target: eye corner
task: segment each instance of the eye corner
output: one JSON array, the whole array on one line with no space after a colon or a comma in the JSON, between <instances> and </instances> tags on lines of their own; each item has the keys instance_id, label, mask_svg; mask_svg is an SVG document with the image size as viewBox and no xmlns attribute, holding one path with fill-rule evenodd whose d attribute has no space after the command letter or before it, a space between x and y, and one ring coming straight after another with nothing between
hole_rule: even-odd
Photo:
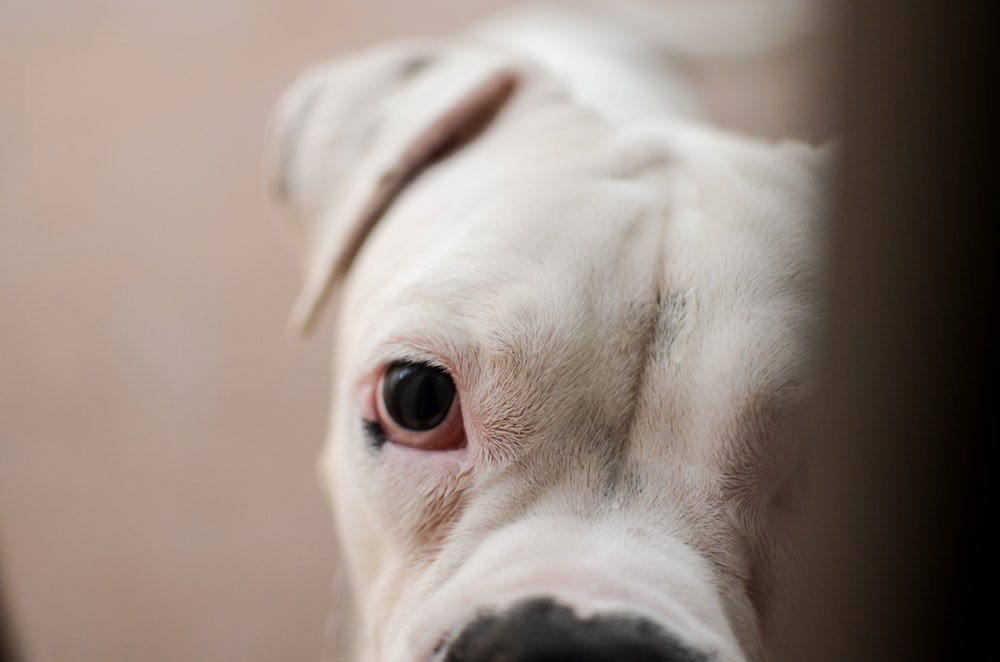
<instances>
[{"instance_id":1,"label":"eye corner","mask_svg":"<svg viewBox=\"0 0 1000 662\"><path fill-rule=\"evenodd\" d=\"M382 424L375 420L362 419L363 434L369 446L377 450L382 448L388 440L386 432Z\"/></svg>"}]
</instances>

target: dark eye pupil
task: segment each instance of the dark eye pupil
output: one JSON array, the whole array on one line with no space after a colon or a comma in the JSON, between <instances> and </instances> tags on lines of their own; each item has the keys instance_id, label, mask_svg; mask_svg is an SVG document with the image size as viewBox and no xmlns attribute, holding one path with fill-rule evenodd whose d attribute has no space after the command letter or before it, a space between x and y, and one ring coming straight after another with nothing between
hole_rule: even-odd
<instances>
[{"instance_id":1,"label":"dark eye pupil","mask_svg":"<svg viewBox=\"0 0 1000 662\"><path fill-rule=\"evenodd\" d=\"M410 363L399 363L391 365L386 373L383 384L383 397L386 410L395 422L404 428L415 431L423 431L432 429L437 426L445 419L454 401L456 389L453 380L445 371L429 365Z\"/></svg>"}]
</instances>

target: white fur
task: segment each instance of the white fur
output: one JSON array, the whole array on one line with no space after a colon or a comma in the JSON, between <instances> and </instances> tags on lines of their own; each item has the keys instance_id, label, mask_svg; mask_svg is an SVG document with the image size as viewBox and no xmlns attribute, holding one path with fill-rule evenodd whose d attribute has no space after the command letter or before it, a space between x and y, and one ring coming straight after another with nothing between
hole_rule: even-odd
<instances>
[{"instance_id":1,"label":"white fur","mask_svg":"<svg viewBox=\"0 0 1000 662\"><path fill-rule=\"evenodd\" d=\"M634 49L587 52L588 61L607 56L607 65L576 68L572 51L534 61L518 19L451 42L412 42L388 46L317 70L290 92L282 125L281 177L287 198L296 210L306 286L295 316L303 324L331 291L337 299L332 415L320 471L333 503L348 585L342 598L334 659L355 662L430 662L433 649L484 608L502 609L528 596L554 596L583 616L610 611L648 617L689 645L724 662L768 659L769 618L780 597L784 565L783 498L794 463L794 431L788 416L808 386L806 366L816 310L821 153L803 145L761 143L678 118L697 114L681 89L651 93L641 81L676 79L668 68L653 74L637 37ZM359 386L380 366L397 359L427 359L449 368L458 386L469 447L460 451L422 452L387 444L376 453L362 439ZM516 73L519 87L484 133L442 161L420 171L380 217L355 257L344 257L344 243L383 176L433 120L459 104L477 84L505 71ZM605 40L586 32L581 44L622 44L624 27L609 26ZM629 80L611 84L613 69L633 72ZM601 73L586 83L587 69Z\"/></svg>"}]
</instances>

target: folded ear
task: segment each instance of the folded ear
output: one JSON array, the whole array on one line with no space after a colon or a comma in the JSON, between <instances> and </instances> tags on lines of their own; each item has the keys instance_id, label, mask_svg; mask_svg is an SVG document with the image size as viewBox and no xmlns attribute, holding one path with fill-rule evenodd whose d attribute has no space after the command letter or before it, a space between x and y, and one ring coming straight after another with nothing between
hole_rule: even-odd
<instances>
[{"instance_id":1,"label":"folded ear","mask_svg":"<svg viewBox=\"0 0 1000 662\"><path fill-rule=\"evenodd\" d=\"M425 169L474 140L513 98L525 78L526 66L501 53L426 41L395 44L309 70L286 94L279 111L274 177L278 194L292 209L296 218L290 230L305 274L304 286L292 310L291 324L302 333L307 333L334 284L343 277L373 227L401 192Z\"/></svg>"}]
</instances>

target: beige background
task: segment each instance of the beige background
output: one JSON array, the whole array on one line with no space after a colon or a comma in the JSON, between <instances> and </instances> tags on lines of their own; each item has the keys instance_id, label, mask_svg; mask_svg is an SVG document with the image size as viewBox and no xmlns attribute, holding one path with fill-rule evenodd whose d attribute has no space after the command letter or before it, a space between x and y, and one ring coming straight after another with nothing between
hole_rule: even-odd
<instances>
[{"instance_id":1,"label":"beige background","mask_svg":"<svg viewBox=\"0 0 1000 662\"><path fill-rule=\"evenodd\" d=\"M313 466L323 437L327 381L325 327L312 342L295 346L283 336L283 322L298 281L271 225L279 215L266 195L259 162L271 104L297 71L313 61L390 36L451 30L500 0L345 1L217 0L0 0L0 563L18 633L30 662L227 661L305 661L318 659L335 549ZM752 67L733 67L703 80L720 116L736 126L768 134L825 135L829 120L815 81L816 49L808 45Z\"/></svg>"}]
</instances>

